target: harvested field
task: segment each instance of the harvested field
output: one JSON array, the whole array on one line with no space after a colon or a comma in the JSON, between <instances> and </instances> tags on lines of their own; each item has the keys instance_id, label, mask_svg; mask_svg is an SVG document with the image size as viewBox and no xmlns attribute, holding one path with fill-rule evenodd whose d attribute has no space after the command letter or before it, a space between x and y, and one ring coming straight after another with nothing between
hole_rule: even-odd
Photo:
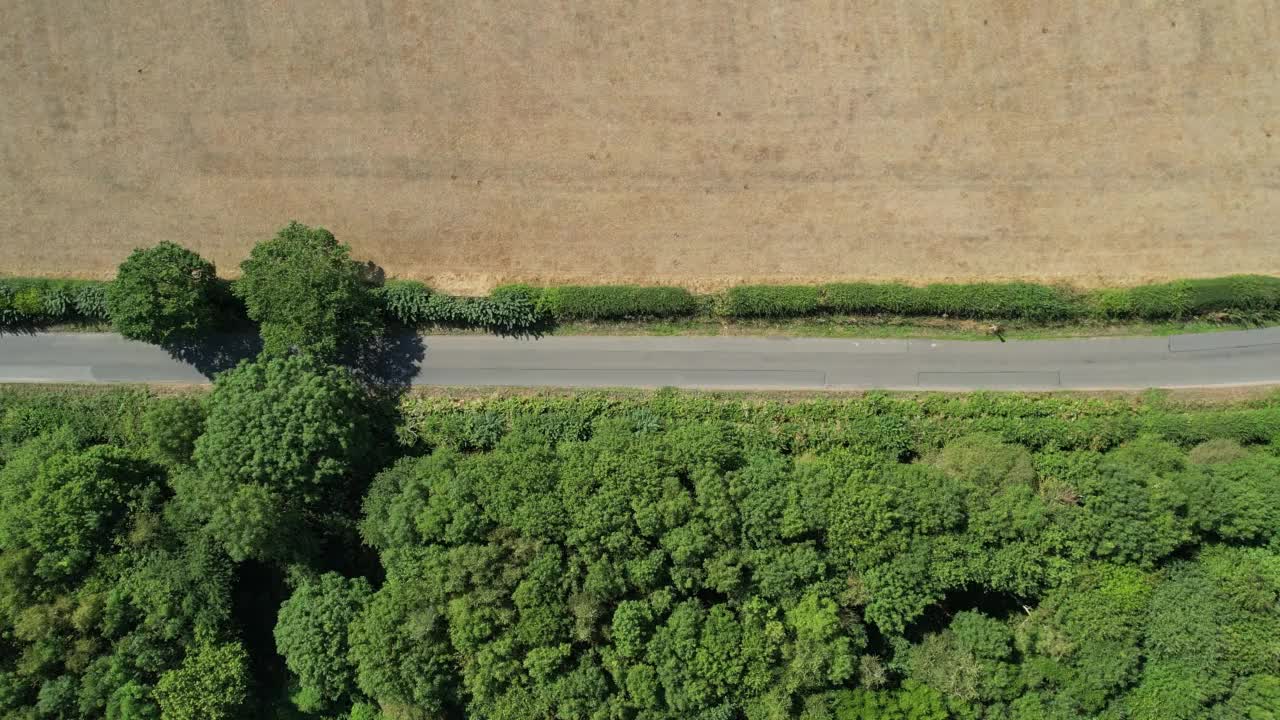
<instances>
[{"instance_id":1,"label":"harvested field","mask_svg":"<svg viewBox=\"0 0 1280 720\"><path fill-rule=\"evenodd\" d=\"M170 238L196 248L229 272L253 244L292 218L326 226L395 275L420 278L449 291L479 291L500 280L572 282L671 282L704 289L742 281L1022 278L1096 284L1247 272L1280 273L1280 6L1275 0L1220 0L1118 3L1101 0L868 1L632 0L364 0L346 3L233 0L0 0L0 273L106 276L132 247Z\"/></svg>"}]
</instances>

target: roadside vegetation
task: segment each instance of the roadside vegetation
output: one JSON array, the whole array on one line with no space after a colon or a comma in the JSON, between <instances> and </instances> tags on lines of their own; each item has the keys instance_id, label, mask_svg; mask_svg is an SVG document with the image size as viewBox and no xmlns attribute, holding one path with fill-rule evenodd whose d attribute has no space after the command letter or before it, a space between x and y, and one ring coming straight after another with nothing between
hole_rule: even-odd
<instances>
[{"instance_id":1,"label":"roadside vegetation","mask_svg":"<svg viewBox=\"0 0 1280 720\"><path fill-rule=\"evenodd\" d=\"M404 386L367 370L351 347L375 346L384 328L377 302L442 304L498 328L543 302L538 291L510 287L494 294L492 307L384 286L325 231L293 225L257 247L229 292L205 264L175 246L140 252L105 299L131 336L169 344L225 322L218 309L240 304L263 333L262 355L217 375L209 393L158 395L143 389L0 388L0 718L387 720L574 718L589 720L882 720L1132 718L1137 720L1275 718L1280 702L1280 395L1216 407L1183 407L1153 394L1142 400L1010 395L884 395L788 402L676 392L485 397L403 396Z\"/></svg>"},{"instance_id":2,"label":"roadside vegetation","mask_svg":"<svg viewBox=\"0 0 1280 720\"><path fill-rule=\"evenodd\" d=\"M629 718L874 719L1013 718L1274 718L1280 692L1280 400L1268 395L1243 404L1191 408L1160 401L986 394L860 397L786 402L673 392L403 399L391 415L346 370L296 354L261 359L220 377L211 393L157 395L139 389L0 389L0 716L15 718Z\"/></svg>"},{"instance_id":3,"label":"roadside vegetation","mask_svg":"<svg viewBox=\"0 0 1280 720\"><path fill-rule=\"evenodd\" d=\"M326 230L292 223L271 240L259 244L241 265L241 276L232 282L218 278L212 264L171 242L134 252L120 267L114 282L0 278L0 330L20 331L55 325L112 327L127 337L164 344L212 331L242 329L249 321L259 323L267 346L295 345L301 331L343 342L387 324L433 331L478 331L518 335L550 333L697 334L752 334L885 337L1022 338L1197 332L1280 323L1280 277L1252 275L1186 280L1125 288L1089 290L1024 283L933 284L919 287L893 283L838 283L808 286L746 285L703 296L678 287L501 285L486 296L463 297L434 292L419 281L384 280L376 267L351 259L350 250ZM293 317L302 316L314 327L302 327ZM326 330L347 327L347 337ZM312 350L332 353L337 346Z\"/></svg>"}]
</instances>

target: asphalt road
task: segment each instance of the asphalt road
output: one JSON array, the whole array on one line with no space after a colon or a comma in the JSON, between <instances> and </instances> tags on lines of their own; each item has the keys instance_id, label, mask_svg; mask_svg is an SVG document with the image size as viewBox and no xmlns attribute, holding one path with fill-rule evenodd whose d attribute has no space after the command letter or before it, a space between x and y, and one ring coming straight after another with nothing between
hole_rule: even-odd
<instances>
[{"instance_id":1,"label":"asphalt road","mask_svg":"<svg viewBox=\"0 0 1280 720\"><path fill-rule=\"evenodd\" d=\"M676 387L734 389L1003 389L1036 390L1211 386L1280 383L1280 327L1256 330L1166 337L987 342L711 337L552 337L530 340L477 336L428 336L390 361L415 384L467 386ZM56 333L0 336L0 382L151 383L207 383L208 375L160 348L105 334Z\"/></svg>"}]
</instances>

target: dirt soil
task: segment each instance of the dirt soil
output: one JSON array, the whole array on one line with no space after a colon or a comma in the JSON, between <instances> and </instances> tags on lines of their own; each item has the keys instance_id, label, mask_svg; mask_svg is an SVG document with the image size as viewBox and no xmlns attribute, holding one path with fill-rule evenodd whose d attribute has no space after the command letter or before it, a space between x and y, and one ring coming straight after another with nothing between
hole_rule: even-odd
<instances>
[{"instance_id":1,"label":"dirt soil","mask_svg":"<svg viewBox=\"0 0 1280 720\"><path fill-rule=\"evenodd\" d=\"M169 238L200 250L230 274L251 245L291 219L326 226L393 275L416 277L452 291L478 291L504 280L572 282L672 282L705 290L744 280L1028 278L1090 285L1239 272L1280 273L1280 4L1274 0L973 0L969 2L713 0L368 0L322 3L293 0L0 0L0 274L107 276L131 248Z\"/></svg>"}]
</instances>

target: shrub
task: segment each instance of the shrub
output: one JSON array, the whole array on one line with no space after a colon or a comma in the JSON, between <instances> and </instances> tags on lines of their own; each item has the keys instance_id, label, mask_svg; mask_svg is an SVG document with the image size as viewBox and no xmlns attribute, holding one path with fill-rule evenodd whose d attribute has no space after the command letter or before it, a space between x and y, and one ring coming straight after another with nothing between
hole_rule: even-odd
<instances>
[{"instance_id":1,"label":"shrub","mask_svg":"<svg viewBox=\"0 0 1280 720\"><path fill-rule=\"evenodd\" d=\"M1276 427L1280 427L1280 408L1268 408L1213 411L1175 414L1156 414L1143 417L1142 429L1161 436L1176 444L1191 446L1210 440L1220 438L1230 439L1242 444L1266 443L1274 434Z\"/></svg>"},{"instance_id":2,"label":"shrub","mask_svg":"<svg viewBox=\"0 0 1280 720\"><path fill-rule=\"evenodd\" d=\"M1118 288L1111 288L1091 291L1084 298L1084 311L1090 315L1102 319L1121 319L1134 317L1135 313L1132 294L1128 289Z\"/></svg>"},{"instance_id":3,"label":"shrub","mask_svg":"<svg viewBox=\"0 0 1280 720\"><path fill-rule=\"evenodd\" d=\"M13 296L12 305L15 311L26 317L37 318L46 317L42 289L38 287L28 287L19 291Z\"/></svg>"},{"instance_id":4,"label":"shrub","mask_svg":"<svg viewBox=\"0 0 1280 720\"><path fill-rule=\"evenodd\" d=\"M922 314L947 315L958 317L986 319L1022 319L1040 321L1068 318L1076 314L1073 301L1064 291L1046 286L1027 283L977 283L973 284L933 284L923 288L919 310Z\"/></svg>"},{"instance_id":5,"label":"shrub","mask_svg":"<svg viewBox=\"0 0 1280 720\"><path fill-rule=\"evenodd\" d=\"M856 314L889 313L908 315L918 312L921 292L919 289L896 283L875 284L871 283L836 283L822 286L822 303L824 308L836 312Z\"/></svg>"},{"instance_id":6,"label":"shrub","mask_svg":"<svg viewBox=\"0 0 1280 720\"><path fill-rule=\"evenodd\" d=\"M71 290L73 306L76 314L87 320L106 320L110 318L108 307L108 287L106 283L89 282L75 284Z\"/></svg>"},{"instance_id":7,"label":"shrub","mask_svg":"<svg viewBox=\"0 0 1280 720\"><path fill-rule=\"evenodd\" d=\"M0 328L29 326L59 322L68 322L80 320L98 321L107 319L105 304L106 283L94 281L60 280L33 278L0 278Z\"/></svg>"},{"instance_id":8,"label":"shrub","mask_svg":"<svg viewBox=\"0 0 1280 720\"><path fill-rule=\"evenodd\" d=\"M722 298L719 314L728 317L793 317L811 314L819 309L819 288L815 286L789 286L749 285L731 288Z\"/></svg>"},{"instance_id":9,"label":"shrub","mask_svg":"<svg viewBox=\"0 0 1280 720\"><path fill-rule=\"evenodd\" d=\"M1280 278L1254 275L1238 275L1219 278L1189 280L1186 284L1189 290L1189 310L1193 313L1203 313L1221 311L1233 311L1256 312L1280 309Z\"/></svg>"},{"instance_id":10,"label":"shrub","mask_svg":"<svg viewBox=\"0 0 1280 720\"><path fill-rule=\"evenodd\" d=\"M154 247L136 250L120 265L116 279L107 292L108 309L115 329L126 338L161 344L177 337L195 334L207 328L213 319L213 297L216 274L214 265L193 252L170 242L162 242Z\"/></svg>"},{"instance_id":11,"label":"shrub","mask_svg":"<svg viewBox=\"0 0 1280 720\"><path fill-rule=\"evenodd\" d=\"M1248 456L1249 452L1234 440L1222 438L1207 441L1193 448L1188 455L1189 463L1202 465L1230 463Z\"/></svg>"},{"instance_id":12,"label":"shrub","mask_svg":"<svg viewBox=\"0 0 1280 720\"><path fill-rule=\"evenodd\" d=\"M1130 301L1134 314L1140 318L1153 320L1160 319L1179 319L1188 314L1191 309L1191 289L1188 281L1178 281L1169 283L1155 284L1135 287L1128 290Z\"/></svg>"},{"instance_id":13,"label":"shrub","mask_svg":"<svg viewBox=\"0 0 1280 720\"><path fill-rule=\"evenodd\" d=\"M521 334L533 331L543 324L546 315L540 310L537 290L524 286L506 286L495 289L489 297L460 297L431 292L425 285L414 281L391 281L376 294L386 315L403 324L414 327L446 326L483 328L503 334Z\"/></svg>"},{"instance_id":14,"label":"shrub","mask_svg":"<svg viewBox=\"0 0 1280 720\"><path fill-rule=\"evenodd\" d=\"M383 308L385 314L390 318L404 325L415 326L424 324L424 319L427 315L432 293L424 284L415 281L396 280L388 282L377 291L376 295Z\"/></svg>"},{"instance_id":15,"label":"shrub","mask_svg":"<svg viewBox=\"0 0 1280 720\"><path fill-rule=\"evenodd\" d=\"M178 396L158 399L149 405L142 417L143 430L148 440L149 449L160 459L175 463L185 463L190 461L197 439L203 431L205 413L199 397Z\"/></svg>"},{"instance_id":16,"label":"shrub","mask_svg":"<svg viewBox=\"0 0 1280 720\"><path fill-rule=\"evenodd\" d=\"M980 487L999 488L1016 485L1032 486L1036 477L1030 453L1022 446L1002 442L1000 437L987 434L976 434L959 438L947 444L945 448L932 459L932 463L948 474Z\"/></svg>"},{"instance_id":17,"label":"shrub","mask_svg":"<svg viewBox=\"0 0 1280 720\"><path fill-rule=\"evenodd\" d=\"M623 285L619 286L564 286L547 288L542 293L541 299L544 307L557 319L598 320L647 317L671 317L692 314L697 308L697 299L686 289L675 287L644 287Z\"/></svg>"}]
</instances>

